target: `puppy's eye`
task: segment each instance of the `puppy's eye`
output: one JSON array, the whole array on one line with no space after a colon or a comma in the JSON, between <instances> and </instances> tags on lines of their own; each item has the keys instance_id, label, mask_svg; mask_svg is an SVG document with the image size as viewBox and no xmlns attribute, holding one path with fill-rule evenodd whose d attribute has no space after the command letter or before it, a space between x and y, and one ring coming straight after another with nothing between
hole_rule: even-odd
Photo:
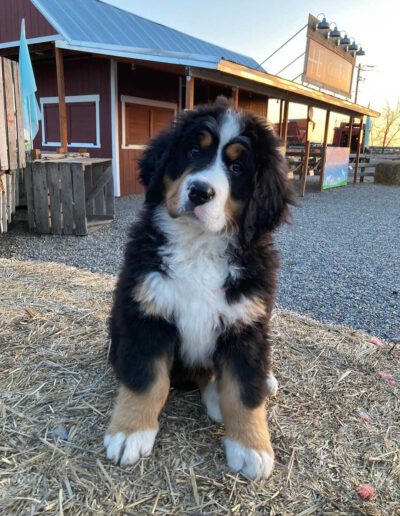
<instances>
[{"instance_id":1,"label":"puppy's eye","mask_svg":"<svg viewBox=\"0 0 400 516\"><path fill-rule=\"evenodd\" d=\"M243 171L241 164L237 162L235 162L231 164L229 168L230 170L233 174L238 175Z\"/></svg>"},{"instance_id":2,"label":"puppy's eye","mask_svg":"<svg viewBox=\"0 0 400 516\"><path fill-rule=\"evenodd\" d=\"M200 147L196 145L197 146L193 146L188 152L188 156L191 158L194 158L198 156L200 153Z\"/></svg>"}]
</instances>

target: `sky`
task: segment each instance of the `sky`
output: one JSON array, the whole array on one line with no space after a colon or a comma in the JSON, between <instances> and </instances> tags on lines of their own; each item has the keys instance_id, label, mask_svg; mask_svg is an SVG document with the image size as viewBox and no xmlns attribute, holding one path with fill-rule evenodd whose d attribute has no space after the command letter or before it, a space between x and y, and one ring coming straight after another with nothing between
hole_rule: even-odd
<instances>
[{"instance_id":1,"label":"sky","mask_svg":"<svg viewBox=\"0 0 400 516\"><path fill-rule=\"evenodd\" d=\"M387 100L394 105L400 97L400 44L399 40L400 0L342 0L328 1L306 0L249 0L245 1L233 0L226 1L216 0L107 0L107 2L133 12L142 16L211 42L248 55L260 62L269 55L307 23L309 12L316 16L323 12L329 22L336 22L339 30L344 30L365 48L366 56L357 59L357 64L375 66L371 71L363 72L359 88L358 103L368 106L379 111ZM305 50L306 39L305 30L286 47L264 65L268 72L275 74ZM292 80L302 72L304 57L300 59L280 75ZM353 80L353 91L356 84Z\"/></svg>"}]
</instances>

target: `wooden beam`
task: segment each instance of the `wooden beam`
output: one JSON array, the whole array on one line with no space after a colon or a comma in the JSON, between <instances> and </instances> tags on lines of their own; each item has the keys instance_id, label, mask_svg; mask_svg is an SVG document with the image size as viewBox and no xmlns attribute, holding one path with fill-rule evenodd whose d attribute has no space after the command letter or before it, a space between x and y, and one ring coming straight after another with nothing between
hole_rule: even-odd
<instances>
[{"instance_id":1,"label":"wooden beam","mask_svg":"<svg viewBox=\"0 0 400 516\"><path fill-rule=\"evenodd\" d=\"M183 80L182 76L179 76L179 82L178 89L179 93L178 102L178 113L179 115L182 111L182 98L183 84Z\"/></svg>"},{"instance_id":2,"label":"wooden beam","mask_svg":"<svg viewBox=\"0 0 400 516\"><path fill-rule=\"evenodd\" d=\"M281 138L284 144L286 150L287 143L288 123L289 104L289 100L285 101L285 102L283 114L283 121L281 134Z\"/></svg>"},{"instance_id":3,"label":"wooden beam","mask_svg":"<svg viewBox=\"0 0 400 516\"><path fill-rule=\"evenodd\" d=\"M283 98L288 99L292 102L304 105L308 105L325 110L330 109L339 114L348 115L352 114L356 117L363 113L368 114L374 118L380 114L368 108L362 107L330 95L307 88L295 83L263 73L259 73L253 70L250 73L247 69L246 78L238 73L233 73L205 69L194 67L190 67L190 76L227 86L237 86L241 89L268 96L275 99ZM253 79L249 77L253 71L255 75ZM257 81L257 75L261 75L260 81ZM263 77L268 77L272 80L264 80ZM274 82L280 83L275 85Z\"/></svg>"},{"instance_id":4,"label":"wooden beam","mask_svg":"<svg viewBox=\"0 0 400 516\"><path fill-rule=\"evenodd\" d=\"M63 60L62 49L55 47L56 70L57 74L57 87L59 102L59 117L60 135L60 139L61 145L59 151L61 153L67 152L68 145L67 138L67 117L65 97L64 65Z\"/></svg>"},{"instance_id":5,"label":"wooden beam","mask_svg":"<svg viewBox=\"0 0 400 516\"><path fill-rule=\"evenodd\" d=\"M192 76L188 75L186 77L186 84L185 105L185 109L186 109L190 110L194 108L194 86L195 80Z\"/></svg>"},{"instance_id":6,"label":"wooden beam","mask_svg":"<svg viewBox=\"0 0 400 516\"><path fill-rule=\"evenodd\" d=\"M237 110L239 107L239 88L237 87L232 87L232 101L234 109Z\"/></svg>"},{"instance_id":7,"label":"wooden beam","mask_svg":"<svg viewBox=\"0 0 400 516\"><path fill-rule=\"evenodd\" d=\"M305 193L307 176L308 169L308 165L310 153L310 132L309 127L311 122L310 111L312 109L310 105L307 108L307 122L306 133L305 152L303 166L303 171L301 181L301 196L303 197Z\"/></svg>"},{"instance_id":8,"label":"wooden beam","mask_svg":"<svg viewBox=\"0 0 400 516\"><path fill-rule=\"evenodd\" d=\"M278 133L280 138L282 135L282 131L283 113L283 106L284 100L282 99L280 99L279 114L279 128Z\"/></svg>"},{"instance_id":9,"label":"wooden beam","mask_svg":"<svg viewBox=\"0 0 400 516\"><path fill-rule=\"evenodd\" d=\"M328 137L330 118L331 111L327 109L326 113L323 144L321 168L320 170L319 187L322 191L324 174L326 159L326 151L327 147Z\"/></svg>"},{"instance_id":10,"label":"wooden beam","mask_svg":"<svg viewBox=\"0 0 400 516\"><path fill-rule=\"evenodd\" d=\"M354 122L354 118L355 117L351 116L349 118L349 136L348 145L350 149L350 153L351 151L351 143L353 128Z\"/></svg>"},{"instance_id":11,"label":"wooden beam","mask_svg":"<svg viewBox=\"0 0 400 516\"><path fill-rule=\"evenodd\" d=\"M354 173L353 182L356 183L357 181L357 177L359 165L360 154L362 142L363 121L364 116L360 116L360 126L359 135L358 139L356 156L355 163Z\"/></svg>"}]
</instances>

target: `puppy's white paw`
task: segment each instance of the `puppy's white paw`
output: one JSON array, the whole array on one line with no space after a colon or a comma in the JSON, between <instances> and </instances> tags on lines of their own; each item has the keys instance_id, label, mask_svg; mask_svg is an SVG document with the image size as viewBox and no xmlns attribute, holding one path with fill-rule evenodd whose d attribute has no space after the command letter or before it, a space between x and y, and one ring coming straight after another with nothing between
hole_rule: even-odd
<instances>
[{"instance_id":1,"label":"puppy's white paw","mask_svg":"<svg viewBox=\"0 0 400 516\"><path fill-rule=\"evenodd\" d=\"M202 393L202 400L207 410L207 414L210 419L215 422L220 423L223 421L222 414L220 408L220 401L219 394L217 390L215 381L211 379Z\"/></svg>"},{"instance_id":2,"label":"puppy's white paw","mask_svg":"<svg viewBox=\"0 0 400 516\"><path fill-rule=\"evenodd\" d=\"M271 396L276 396L276 395L278 391L278 382L276 378L273 374L274 373L270 372L267 377L266 382L268 394Z\"/></svg>"},{"instance_id":3,"label":"puppy's white paw","mask_svg":"<svg viewBox=\"0 0 400 516\"><path fill-rule=\"evenodd\" d=\"M106 448L106 454L107 458L122 465L128 465L133 464L138 461L141 457L146 457L151 453L157 432L157 430L148 430L144 431L136 432L127 435L121 432L119 432L113 435L107 433L104 438L104 444Z\"/></svg>"},{"instance_id":4,"label":"puppy's white paw","mask_svg":"<svg viewBox=\"0 0 400 516\"><path fill-rule=\"evenodd\" d=\"M271 475L274 463L274 460L272 455L266 451L257 451L253 449L245 447L239 442L231 439L225 439L224 442L225 446L225 450L228 466L235 472L240 472L251 479L256 480L269 477Z\"/></svg>"}]
</instances>

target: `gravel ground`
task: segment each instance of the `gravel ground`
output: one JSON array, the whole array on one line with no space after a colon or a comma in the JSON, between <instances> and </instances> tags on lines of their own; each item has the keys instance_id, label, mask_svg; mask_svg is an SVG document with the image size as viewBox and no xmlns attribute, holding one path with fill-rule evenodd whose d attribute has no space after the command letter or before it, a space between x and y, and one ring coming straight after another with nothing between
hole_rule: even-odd
<instances>
[{"instance_id":1,"label":"gravel ground","mask_svg":"<svg viewBox=\"0 0 400 516\"><path fill-rule=\"evenodd\" d=\"M279 305L322 321L348 325L357 329L362 329L381 338L400 342L400 188L365 184L359 184L320 193L307 193L294 211L293 222L279 231L277 241L282 253L282 267L278 300ZM143 201L139 196L116 200L116 222L85 237L62 237L29 235L24 231L25 225L18 222L8 234L0 236L0 256L7 258L42 260L69 264L96 272L117 273L121 262L127 229L135 217Z\"/></svg>"}]
</instances>

